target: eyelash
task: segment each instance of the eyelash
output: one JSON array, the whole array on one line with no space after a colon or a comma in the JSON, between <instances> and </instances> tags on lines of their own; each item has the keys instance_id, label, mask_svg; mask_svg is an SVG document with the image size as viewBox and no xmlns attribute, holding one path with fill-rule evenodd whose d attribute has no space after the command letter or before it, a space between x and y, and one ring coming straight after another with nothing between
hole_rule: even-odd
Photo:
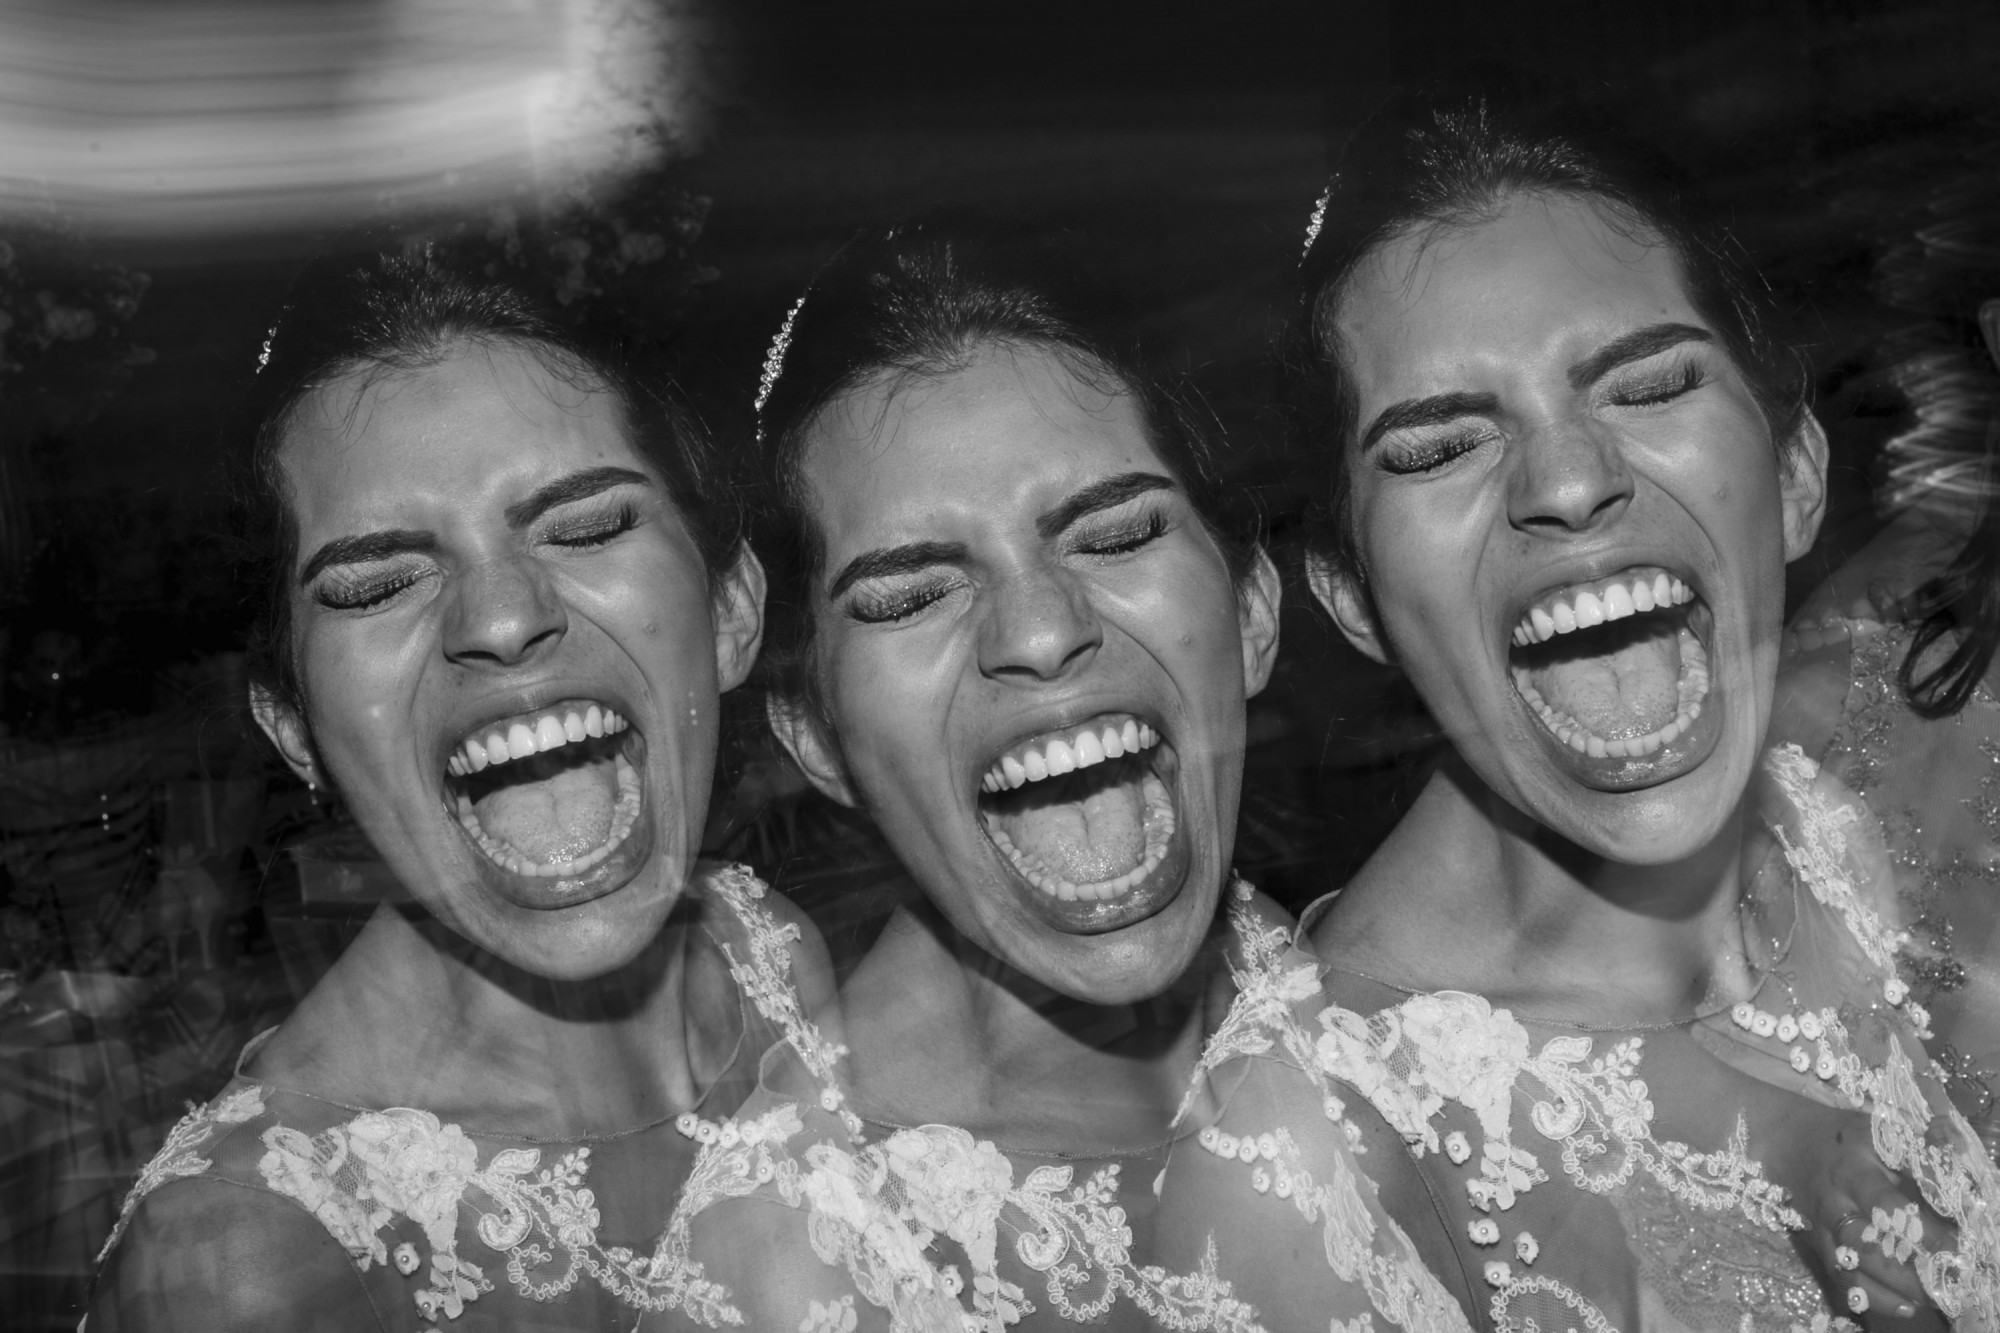
<instances>
[{"instance_id":1,"label":"eyelash","mask_svg":"<svg viewBox=\"0 0 2000 1333\"><path fill-rule=\"evenodd\" d=\"M571 549L591 549L602 546L622 534L633 529L638 523L638 513L631 504L622 504L608 514L577 520L555 527L545 538L552 544Z\"/></svg>"},{"instance_id":2,"label":"eyelash","mask_svg":"<svg viewBox=\"0 0 2000 1333\"><path fill-rule=\"evenodd\" d=\"M1079 554L1095 556L1115 556L1135 551L1165 535L1168 530L1168 521L1164 512L1154 509L1106 532L1083 535L1072 548Z\"/></svg>"},{"instance_id":3,"label":"eyelash","mask_svg":"<svg viewBox=\"0 0 2000 1333\"><path fill-rule=\"evenodd\" d=\"M846 613L857 622L865 624L897 623L909 619L953 592L954 582L943 580L878 596L859 594L850 599ZM1167 514L1155 509L1102 533L1087 534L1077 540L1071 549L1074 554L1099 557L1112 557L1136 551L1165 535L1170 526Z\"/></svg>"},{"instance_id":4,"label":"eyelash","mask_svg":"<svg viewBox=\"0 0 2000 1333\"><path fill-rule=\"evenodd\" d=\"M608 514L558 525L544 537L550 544L565 548L586 550L600 547L638 525L638 514L633 506L624 503ZM339 587L321 586L314 594L315 601L329 610L342 611L366 610L382 604L423 580L425 573L418 571L405 571L380 579L364 582L350 591Z\"/></svg>"},{"instance_id":5,"label":"eyelash","mask_svg":"<svg viewBox=\"0 0 2000 1333\"><path fill-rule=\"evenodd\" d=\"M1707 380L1702 367L1696 361L1690 360L1676 368L1671 369L1664 375L1615 389L1610 400L1614 405L1623 407L1654 406L1671 401L1701 386Z\"/></svg>"},{"instance_id":6,"label":"eyelash","mask_svg":"<svg viewBox=\"0 0 2000 1333\"><path fill-rule=\"evenodd\" d=\"M370 609L383 603L423 580L425 574L415 571L407 571L386 578L362 583L359 587L348 591L323 585L315 591L314 598L321 606L333 611L353 611Z\"/></svg>"},{"instance_id":7,"label":"eyelash","mask_svg":"<svg viewBox=\"0 0 2000 1333\"><path fill-rule=\"evenodd\" d=\"M950 592L950 585L940 582L877 597L858 595L850 600L846 613L853 619L864 624L896 623L907 619L940 600Z\"/></svg>"},{"instance_id":8,"label":"eyelash","mask_svg":"<svg viewBox=\"0 0 2000 1333\"><path fill-rule=\"evenodd\" d=\"M1383 454L1381 464L1384 470L1397 475L1411 475L1435 470L1475 449L1486 438L1483 434L1468 432L1426 442Z\"/></svg>"}]
</instances>

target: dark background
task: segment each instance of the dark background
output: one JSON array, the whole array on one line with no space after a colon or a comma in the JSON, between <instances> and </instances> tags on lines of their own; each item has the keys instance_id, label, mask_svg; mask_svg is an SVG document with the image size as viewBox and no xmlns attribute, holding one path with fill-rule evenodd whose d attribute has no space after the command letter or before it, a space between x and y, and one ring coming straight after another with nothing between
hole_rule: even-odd
<instances>
[{"instance_id":1,"label":"dark background","mask_svg":"<svg viewBox=\"0 0 2000 1333\"><path fill-rule=\"evenodd\" d=\"M1268 349L1285 316L1306 215L1339 137L1391 88L1477 60L1506 60L1615 101L1711 187L1807 355L1835 453L1835 517L1821 551L1794 575L1801 593L1868 535L1876 449L1907 411L1883 379L1880 340L1896 320L1871 285L1882 248L1922 223L1931 193L1992 137L2000 23L1983 4L1721 3L1153 3L750 0L713 9L716 100L702 149L644 185L681 219L680 280L649 332L727 444L745 447L747 404L769 334L816 265L857 226L935 203L969 204L1034 228L1068 227L1132 302L1145 331L1204 392L1232 436L1238 491L1259 503L1281 548L1303 498L1281 462ZM103 336L18 362L0 381L0 1240L0 1318L9 1328L73 1327L83 1276L129 1179L186 1101L218 1087L241 1040L283 1014L371 901L367 856L243 729L240 645L247 596L232 565L221 465L257 352L291 273L327 236L222 232L170 240L20 239L24 302L44 280L99 312ZM1280 677L1255 707L1241 860L1294 906L1339 882L1388 826L1421 760L1427 728L1392 681L1337 644L1293 583ZM748 726L749 752L719 796L715 844L755 860L821 914L839 952L865 942L865 915L841 905L882 870L862 830L784 791Z\"/></svg>"}]
</instances>

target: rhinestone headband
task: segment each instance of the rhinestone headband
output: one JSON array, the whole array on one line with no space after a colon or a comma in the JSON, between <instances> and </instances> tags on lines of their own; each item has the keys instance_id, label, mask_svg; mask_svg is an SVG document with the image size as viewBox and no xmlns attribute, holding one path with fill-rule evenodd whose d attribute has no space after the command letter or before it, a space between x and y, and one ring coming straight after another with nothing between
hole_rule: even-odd
<instances>
[{"instance_id":1,"label":"rhinestone headband","mask_svg":"<svg viewBox=\"0 0 2000 1333\"><path fill-rule=\"evenodd\" d=\"M263 340L257 362L257 369L256 373L260 373L268 364L271 354L273 342L277 331L277 327L274 323L268 330Z\"/></svg>"},{"instance_id":2,"label":"rhinestone headband","mask_svg":"<svg viewBox=\"0 0 2000 1333\"><path fill-rule=\"evenodd\" d=\"M1322 190L1316 200L1309 218L1300 260L1301 264L1308 256L1322 229L1334 183L1330 181Z\"/></svg>"},{"instance_id":3,"label":"rhinestone headband","mask_svg":"<svg viewBox=\"0 0 2000 1333\"><path fill-rule=\"evenodd\" d=\"M760 442L763 437L762 413L783 370L784 360L789 347L795 321L807 299L807 294L802 294L791 307L771 343L763 363L758 390L753 403L753 412L758 416L757 435Z\"/></svg>"}]
</instances>

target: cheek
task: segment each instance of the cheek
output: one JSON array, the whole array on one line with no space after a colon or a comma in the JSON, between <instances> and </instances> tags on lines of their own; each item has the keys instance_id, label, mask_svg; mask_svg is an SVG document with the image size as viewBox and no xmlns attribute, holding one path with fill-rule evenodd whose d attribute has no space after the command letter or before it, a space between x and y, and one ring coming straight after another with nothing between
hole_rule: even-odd
<instances>
[{"instance_id":1,"label":"cheek","mask_svg":"<svg viewBox=\"0 0 2000 1333\"><path fill-rule=\"evenodd\" d=\"M407 734L410 712L404 676L407 665L392 645L369 646L363 637L329 631L303 633L295 646L301 686L305 694L314 743L328 763L338 768L384 751L396 736Z\"/></svg>"},{"instance_id":2,"label":"cheek","mask_svg":"<svg viewBox=\"0 0 2000 1333\"><path fill-rule=\"evenodd\" d=\"M864 789L877 792L909 785L920 791L935 789L937 783L917 773L933 768L943 753L948 695L939 682L947 675L943 645L914 635L858 636L843 641L838 632L821 638L821 685L846 760Z\"/></svg>"}]
</instances>

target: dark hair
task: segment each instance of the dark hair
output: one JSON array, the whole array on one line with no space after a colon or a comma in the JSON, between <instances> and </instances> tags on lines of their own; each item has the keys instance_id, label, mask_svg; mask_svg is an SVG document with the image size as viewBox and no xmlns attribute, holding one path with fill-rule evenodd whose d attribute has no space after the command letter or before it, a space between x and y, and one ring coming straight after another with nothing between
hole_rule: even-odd
<instances>
[{"instance_id":1,"label":"dark hair","mask_svg":"<svg viewBox=\"0 0 2000 1333\"><path fill-rule=\"evenodd\" d=\"M664 385L633 366L617 347L570 328L519 289L483 275L474 264L449 261L427 245L406 252L332 255L314 262L298 278L265 346L248 407L249 419L235 488L253 575L262 592L248 642L251 677L303 714L306 694L291 642L292 569L298 557L298 530L283 466L282 449L299 412L312 393L348 375L406 373L439 364L463 346L514 346L534 354L554 374L616 395L625 411L636 450L659 474L698 547L711 580L722 576L742 541L740 512L722 484L707 434Z\"/></svg>"},{"instance_id":2,"label":"dark hair","mask_svg":"<svg viewBox=\"0 0 2000 1333\"><path fill-rule=\"evenodd\" d=\"M1893 380L1911 402L1917 420L1885 446L1889 503L1954 501L1976 516L1970 540L1945 570L1916 591L1908 612L1918 623L1899 671L1899 684L1913 711L1930 719L1954 715L1969 701L2000 647L2000 506L1994 502L2000 464L2000 375L1980 324L1980 305L2000 296L2000 189L1991 184L1992 162L1985 161L1924 194L1919 228L1890 248L1877 268L1878 284L1890 305L1923 317L1922 323L1900 330L1887 341ZM1942 643L1951 649L1940 659L1930 651Z\"/></svg>"},{"instance_id":3,"label":"dark hair","mask_svg":"<svg viewBox=\"0 0 2000 1333\"><path fill-rule=\"evenodd\" d=\"M1072 258L1041 237L1032 242L975 224L935 216L863 232L817 274L768 359L757 418L763 451L763 518L756 540L771 580L763 660L774 688L793 697L813 698L811 589L825 561L823 540L815 522L803 470L814 426L824 411L849 391L886 378L896 383L948 376L968 366L983 347L1001 346L1049 351L1080 379L1133 399L1150 443L1220 547L1235 578L1247 573L1256 550L1256 520L1227 511L1210 441L1215 426L1120 333L1117 306L1078 275Z\"/></svg>"},{"instance_id":4,"label":"dark hair","mask_svg":"<svg viewBox=\"0 0 2000 1333\"><path fill-rule=\"evenodd\" d=\"M1318 208L1319 227L1301 265L1302 302L1288 357L1303 452L1321 465L1324 479L1312 508L1314 546L1352 572L1362 574L1350 524L1347 446L1358 425L1356 396L1337 328L1338 311L1351 275L1381 247L1426 229L1476 226L1497 216L1517 194L1545 194L1600 201L1625 225L1663 241L1679 260L1688 295L1745 376L1776 441L1791 442L1806 411L1804 366L1797 356L1773 346L1732 243L1699 222L1673 165L1612 128L1602 116L1583 108L1549 112L1526 90L1490 88L1471 92L1418 91L1395 98L1354 134Z\"/></svg>"}]
</instances>

